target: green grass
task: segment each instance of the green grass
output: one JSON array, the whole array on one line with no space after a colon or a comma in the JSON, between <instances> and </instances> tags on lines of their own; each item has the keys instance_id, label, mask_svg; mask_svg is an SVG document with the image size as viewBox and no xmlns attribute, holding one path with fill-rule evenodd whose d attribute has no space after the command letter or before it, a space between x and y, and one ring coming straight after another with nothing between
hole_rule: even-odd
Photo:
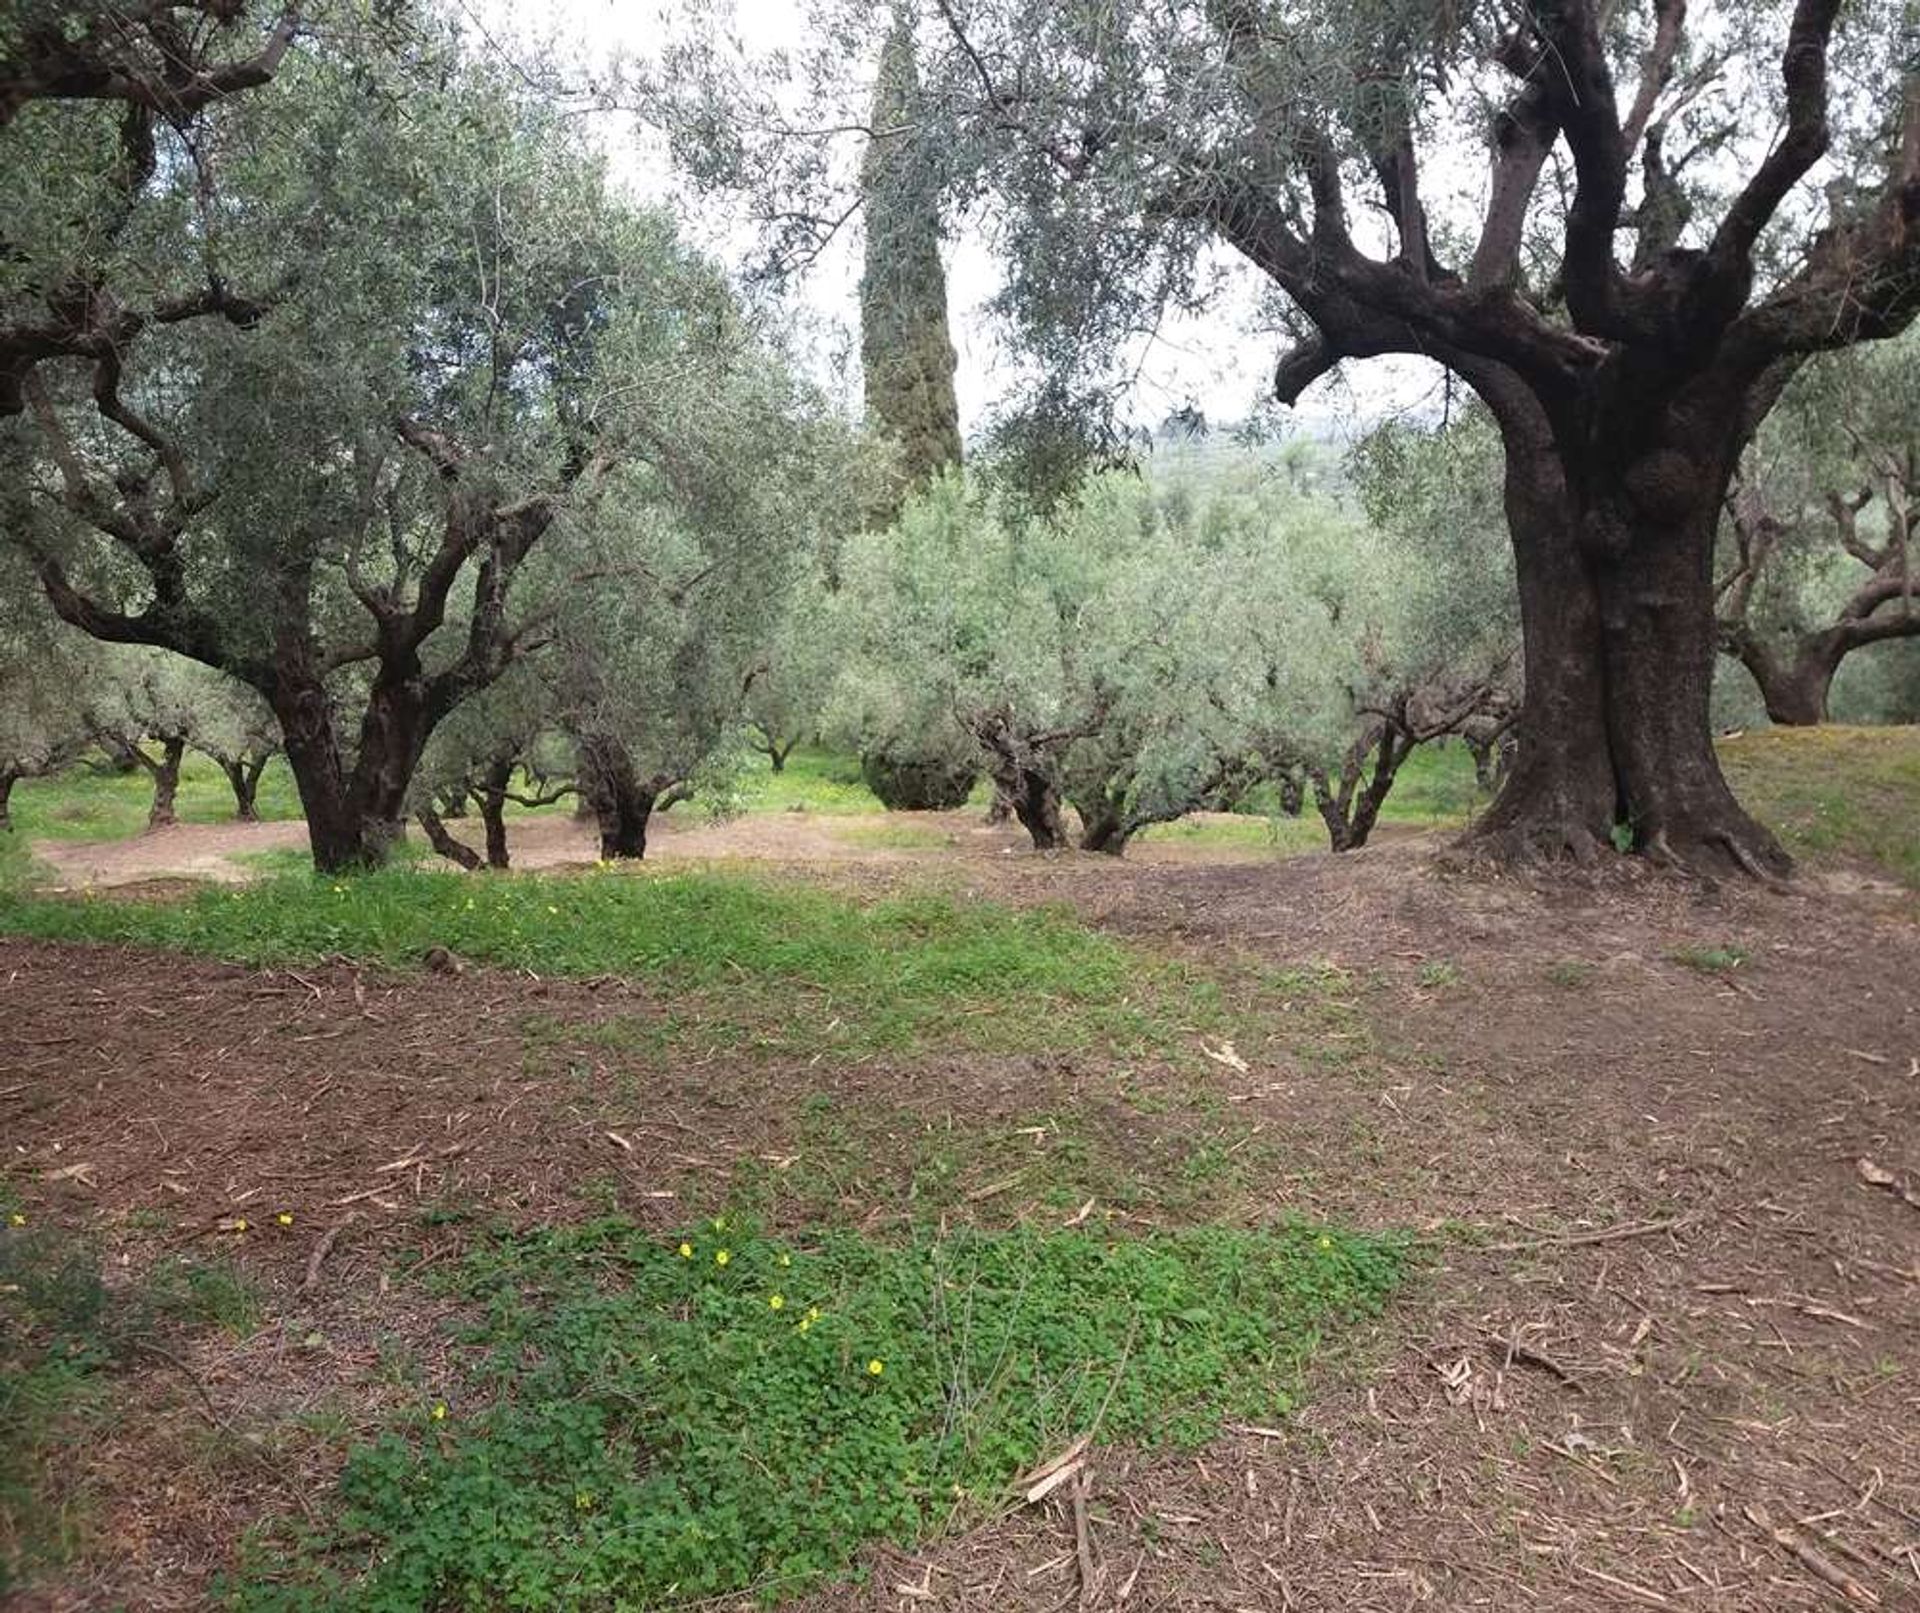
<instances>
[{"instance_id":1,"label":"green grass","mask_svg":"<svg viewBox=\"0 0 1920 1613\"><path fill-rule=\"evenodd\" d=\"M733 797L742 812L799 811L833 814L877 813L885 809L862 781L858 758L814 748L799 748L790 755L782 772L775 774L767 758L756 754L748 760L733 788Z\"/></svg>"},{"instance_id":2,"label":"green grass","mask_svg":"<svg viewBox=\"0 0 1920 1613\"><path fill-rule=\"evenodd\" d=\"M1797 855L1862 863L1914 889L1920 889L1920 727L1850 727L1831 725L1802 729L1774 728L1721 742L1720 758L1738 797Z\"/></svg>"},{"instance_id":3,"label":"green grass","mask_svg":"<svg viewBox=\"0 0 1920 1613\"><path fill-rule=\"evenodd\" d=\"M20 781L12 793L12 813L16 835L28 839L100 840L129 838L145 830L152 797L152 783L144 770L124 775L99 775L78 766L53 776ZM175 812L181 823L222 823L234 821L233 795L224 776L211 761L191 752L183 761ZM256 807L262 820L298 819L301 815L297 794L283 759L271 760L260 781Z\"/></svg>"},{"instance_id":4,"label":"green grass","mask_svg":"<svg viewBox=\"0 0 1920 1613\"><path fill-rule=\"evenodd\" d=\"M1263 851L1285 856L1327 849L1327 834L1317 815L1304 815L1298 819L1281 816L1267 817L1242 814L1232 818L1186 819L1147 827L1135 837L1138 843L1153 842L1210 849Z\"/></svg>"},{"instance_id":5,"label":"green grass","mask_svg":"<svg viewBox=\"0 0 1920 1613\"><path fill-rule=\"evenodd\" d=\"M844 1572L860 1545L878 1538L908 1544L1010 1505L1012 1480L1081 1435L1184 1449L1204 1443L1229 1417L1271 1421L1288 1411L1325 1328L1377 1311L1401 1274L1403 1243L1300 1225L1246 1232L1211 1228L1117 1241L1088 1231L967 1231L888 1244L835 1230L788 1243L724 1218L664 1240L620 1220L501 1236L480 1245L444 1286L466 1314L446 1379L424 1385L413 1414L348 1454L332 1527L256 1543L226 1599L234 1610L651 1608L754 1593L766 1599Z\"/></svg>"},{"instance_id":6,"label":"green grass","mask_svg":"<svg viewBox=\"0 0 1920 1613\"><path fill-rule=\"evenodd\" d=\"M207 888L179 901L62 900L0 895L0 931L49 939L108 941L194 952L257 966L301 964L336 955L394 967L414 967L437 945L470 960L555 975L651 977L691 995L703 1035L722 1045L752 1041L835 1052L914 1045L932 1034L981 1048L1072 1047L1096 1041L1167 1044L1189 1023L1208 1025L1220 1014L1217 990L1087 927L1062 909L1013 909L981 901L918 894L868 905L791 879L702 871L655 875L647 871L479 879L437 870L391 869L351 880L287 874L235 890Z\"/></svg>"},{"instance_id":7,"label":"green grass","mask_svg":"<svg viewBox=\"0 0 1920 1613\"><path fill-rule=\"evenodd\" d=\"M835 838L853 846L865 849L916 851L937 851L949 849L954 843L954 837L946 831L909 821L891 821L876 825L847 825L834 829Z\"/></svg>"},{"instance_id":8,"label":"green grass","mask_svg":"<svg viewBox=\"0 0 1920 1613\"><path fill-rule=\"evenodd\" d=\"M1674 961L1703 973L1712 974L1732 973L1746 964L1750 955L1744 948L1733 944L1720 945L1688 944L1673 949L1668 956Z\"/></svg>"}]
</instances>

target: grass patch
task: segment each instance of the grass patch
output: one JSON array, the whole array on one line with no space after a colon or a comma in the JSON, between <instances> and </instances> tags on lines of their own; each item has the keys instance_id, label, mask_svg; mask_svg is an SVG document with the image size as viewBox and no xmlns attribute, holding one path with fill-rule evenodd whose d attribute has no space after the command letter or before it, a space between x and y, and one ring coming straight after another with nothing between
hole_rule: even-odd
<instances>
[{"instance_id":1,"label":"grass patch","mask_svg":"<svg viewBox=\"0 0 1920 1613\"><path fill-rule=\"evenodd\" d=\"M950 832L907 821L897 821L874 825L846 825L833 829L835 838L850 845L866 849L917 851L935 851L949 849L955 842Z\"/></svg>"},{"instance_id":2,"label":"grass patch","mask_svg":"<svg viewBox=\"0 0 1920 1613\"><path fill-rule=\"evenodd\" d=\"M925 893L866 905L797 881L716 872L529 875L476 879L449 871L390 869L351 880L286 875L237 890L208 889L171 902L0 898L0 931L51 939L118 942L188 951L255 966L296 965L338 955L392 967L416 967L430 948L441 945L470 960L559 976L624 975L659 979L686 993L700 1034L718 1045L838 1052L910 1047L929 1037L986 1050L1113 1045L1166 1048L1192 1024L1209 1027L1224 1014L1217 987L1088 928L1063 909L1015 909Z\"/></svg>"},{"instance_id":3,"label":"grass patch","mask_svg":"<svg viewBox=\"0 0 1920 1613\"><path fill-rule=\"evenodd\" d=\"M1913 889L1920 889L1920 727L1853 727L1826 725L1815 728L1776 728L1723 741L1718 748L1722 764L1739 799L1797 855L1842 859L1867 864Z\"/></svg>"},{"instance_id":4,"label":"grass patch","mask_svg":"<svg viewBox=\"0 0 1920 1613\"><path fill-rule=\"evenodd\" d=\"M1317 817L1268 817L1240 814L1231 817L1217 816L1150 825L1139 832L1136 841L1210 849L1263 851L1288 856L1326 849L1326 832Z\"/></svg>"},{"instance_id":5,"label":"grass patch","mask_svg":"<svg viewBox=\"0 0 1920 1613\"><path fill-rule=\"evenodd\" d=\"M144 770L128 774L97 774L81 766L47 777L23 780L14 787L12 813L17 833L29 839L84 840L125 839L145 831L152 800L152 782ZM226 779L214 762L190 752L182 761L176 813L180 823L233 823L234 799ZM283 758L274 758L261 776L256 807L262 820L292 820L302 816L293 780Z\"/></svg>"},{"instance_id":6,"label":"grass patch","mask_svg":"<svg viewBox=\"0 0 1920 1613\"><path fill-rule=\"evenodd\" d=\"M412 1418L349 1455L334 1530L257 1548L227 1602L245 1613L325 1609L651 1607L752 1593L770 1598L842 1572L865 1541L912 1542L1006 1506L1010 1480L1079 1435L1185 1447L1205 1442L1230 1416L1270 1420L1288 1411L1324 1327L1377 1310L1401 1273L1403 1245L1320 1228L1187 1232L1120 1241L1082 1232L967 1232L888 1245L835 1231L790 1244L723 1220L664 1243L621 1220L499 1237L479 1247L446 1285L469 1307L452 1381L428 1388Z\"/></svg>"},{"instance_id":7,"label":"grass patch","mask_svg":"<svg viewBox=\"0 0 1920 1613\"><path fill-rule=\"evenodd\" d=\"M1709 945L1705 944L1688 944L1673 949L1668 955L1671 960L1703 973L1714 974L1725 974L1733 972L1746 964L1750 956L1746 949L1734 944Z\"/></svg>"},{"instance_id":8,"label":"grass patch","mask_svg":"<svg viewBox=\"0 0 1920 1613\"><path fill-rule=\"evenodd\" d=\"M815 748L798 748L788 757L783 771L774 773L766 756L754 754L743 765L730 793L734 804L744 812L801 811L829 814L877 813L886 810L862 781L858 758Z\"/></svg>"}]
</instances>

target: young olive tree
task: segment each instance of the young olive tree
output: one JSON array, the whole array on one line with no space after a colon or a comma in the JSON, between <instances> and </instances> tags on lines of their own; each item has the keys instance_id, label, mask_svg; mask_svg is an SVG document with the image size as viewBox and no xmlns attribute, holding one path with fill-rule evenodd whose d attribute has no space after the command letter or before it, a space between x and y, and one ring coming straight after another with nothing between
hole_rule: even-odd
<instances>
[{"instance_id":1,"label":"young olive tree","mask_svg":"<svg viewBox=\"0 0 1920 1613\"><path fill-rule=\"evenodd\" d=\"M1276 367L1275 394L1289 404L1330 371L1383 354L1415 355L1442 363L1482 399L1505 446L1505 504L1527 646L1518 758L1475 840L1495 858L1606 855L1622 822L1636 852L1703 871L1779 873L1790 860L1730 794L1712 747L1708 706L1716 643L1711 561L1722 504L1740 453L1795 371L1813 354L1899 334L1920 309L1920 27L1907 4L1761 0L1721 16L1678 0L1339 0L1057 5L1045 0L927 0L917 37L927 140L953 194L972 199L1007 263L1002 308L1055 383L1111 394L1165 307L1205 303L1207 254L1222 248L1270 285L1295 339ZM772 219L805 193L807 214L828 219L820 144L855 120L831 71L815 80L821 115L791 117L792 88L742 71L682 93L711 124L716 104L738 107L735 177ZM852 24L851 0L820 0L821 40ZM1464 162L1485 165L1483 184L1453 183Z\"/></svg>"},{"instance_id":2,"label":"young olive tree","mask_svg":"<svg viewBox=\"0 0 1920 1613\"><path fill-rule=\"evenodd\" d=\"M539 636L522 662L449 726L416 790L417 804L450 787L477 800L486 829L488 865L506 866L505 802L538 806L577 792L596 819L604 858L642 858L652 813L692 786L725 776L748 697L787 635L789 613L819 602L801 595L809 559L852 514L854 439L813 391L798 383L776 340L736 310L730 321L736 351L725 368L682 375L672 364L628 373L672 453L610 471L606 498L566 514L526 580L526 608ZM473 865L428 804L418 804L423 827L443 854Z\"/></svg>"},{"instance_id":3,"label":"young olive tree","mask_svg":"<svg viewBox=\"0 0 1920 1613\"><path fill-rule=\"evenodd\" d=\"M1751 673L1772 722L1796 726L1827 721L1835 676L1851 654L1872 645L1920 637L1920 584L1914 548L1920 533L1920 344L1910 335L1896 342L1825 357L1803 369L1750 448L1730 489L1721 536L1722 571L1715 584L1721 647Z\"/></svg>"},{"instance_id":4,"label":"young olive tree","mask_svg":"<svg viewBox=\"0 0 1920 1613\"><path fill-rule=\"evenodd\" d=\"M1216 638L1237 659L1221 667L1213 702L1241 728L1251 771L1276 786L1290 811L1310 794L1336 852L1364 846L1408 756L1429 740L1494 728L1508 716L1517 689L1518 630L1494 483L1490 502L1486 472L1499 447L1482 421L1435 433L1390 426L1373 434L1350 459L1361 500L1323 489L1289 489L1271 475L1240 493L1260 514L1232 526L1217 569Z\"/></svg>"},{"instance_id":5,"label":"young olive tree","mask_svg":"<svg viewBox=\"0 0 1920 1613\"><path fill-rule=\"evenodd\" d=\"M232 675L259 692L278 720L320 868L373 865L399 830L415 768L435 727L542 638L543 626L516 607L521 572L562 513L591 507L614 470L685 453L676 433L703 429L684 409L671 422L643 378L666 376L688 393L736 360L734 301L719 273L680 245L668 220L622 204L568 122L523 85L461 60L449 42L427 31L408 57L353 51L332 41L287 55L271 84L165 130L166 157L135 199L146 271L164 284L196 219L216 220L226 273L278 292L243 325L201 319L145 328L138 342L44 359L26 376L14 451L28 459L24 505L7 536L28 550L55 611L100 639L166 648ZM46 129L19 118L6 132L10 179L58 166ZM23 243L54 274L70 245L55 233Z\"/></svg>"},{"instance_id":6,"label":"young olive tree","mask_svg":"<svg viewBox=\"0 0 1920 1613\"><path fill-rule=\"evenodd\" d=\"M1217 631L1222 598L1220 525L1233 523L1236 512L1176 492L1164 498L1149 479L1112 472L1093 479L1049 516L1025 514L986 488L949 476L905 508L895 531L856 539L844 553L841 604L852 641L850 691L865 713L974 748L1037 850L1068 844L1067 802L1077 808L1084 848L1119 854L1139 828L1189 812L1229 779L1242 746L1215 696L1233 654ZM1264 539L1264 529L1243 534L1250 546Z\"/></svg>"}]
</instances>

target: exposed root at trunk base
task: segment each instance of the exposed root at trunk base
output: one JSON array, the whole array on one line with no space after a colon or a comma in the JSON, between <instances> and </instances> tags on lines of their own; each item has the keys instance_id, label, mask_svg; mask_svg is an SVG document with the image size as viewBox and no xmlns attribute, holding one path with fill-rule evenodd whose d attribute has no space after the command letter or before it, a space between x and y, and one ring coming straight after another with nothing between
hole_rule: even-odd
<instances>
[{"instance_id":1,"label":"exposed root at trunk base","mask_svg":"<svg viewBox=\"0 0 1920 1613\"><path fill-rule=\"evenodd\" d=\"M1496 873L1570 867L1581 872L1595 872L1619 857L1613 843L1572 817L1508 817L1496 822L1490 812L1440 855L1441 866L1465 872Z\"/></svg>"},{"instance_id":2,"label":"exposed root at trunk base","mask_svg":"<svg viewBox=\"0 0 1920 1613\"><path fill-rule=\"evenodd\" d=\"M1582 824L1563 818L1543 817L1492 823L1483 819L1436 859L1444 870L1482 876L1554 872L1588 878L1610 876L1634 879L1655 873L1676 875L1709 888L1729 879L1750 879L1775 890L1785 890L1794 863L1765 830L1756 826L1750 833L1725 825L1680 837L1662 829L1626 853Z\"/></svg>"},{"instance_id":3,"label":"exposed root at trunk base","mask_svg":"<svg viewBox=\"0 0 1920 1613\"><path fill-rule=\"evenodd\" d=\"M1791 858L1765 829L1719 825L1677 839L1664 827L1646 837L1636 852L1655 866L1713 885L1728 877L1746 877L1775 889L1784 889L1794 866Z\"/></svg>"}]
</instances>

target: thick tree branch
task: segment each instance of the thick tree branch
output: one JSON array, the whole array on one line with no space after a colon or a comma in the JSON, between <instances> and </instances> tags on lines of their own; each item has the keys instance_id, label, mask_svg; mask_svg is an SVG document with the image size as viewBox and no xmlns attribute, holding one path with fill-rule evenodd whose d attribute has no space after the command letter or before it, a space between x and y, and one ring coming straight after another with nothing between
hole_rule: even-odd
<instances>
[{"instance_id":1,"label":"thick tree branch","mask_svg":"<svg viewBox=\"0 0 1920 1613\"><path fill-rule=\"evenodd\" d=\"M1790 191L1826 152L1830 139L1828 123L1828 47L1842 0L1797 0L1782 61L1782 75L1787 97L1787 125L1783 135L1737 197L1720 224L1709 251L1717 278L1737 293L1742 303L1752 280L1752 249Z\"/></svg>"},{"instance_id":2,"label":"thick tree branch","mask_svg":"<svg viewBox=\"0 0 1920 1613\"><path fill-rule=\"evenodd\" d=\"M0 61L0 130L27 105L38 100L112 100L137 106L180 123L221 98L268 83L279 69L297 33L298 7L286 5L254 53L228 62L213 62L206 53L214 38L238 25L248 9L242 0L151 0L145 4L122 3L107 8L73 37L55 25L26 28L12 55ZM213 26L195 39L178 25L183 18L200 18Z\"/></svg>"}]
</instances>

